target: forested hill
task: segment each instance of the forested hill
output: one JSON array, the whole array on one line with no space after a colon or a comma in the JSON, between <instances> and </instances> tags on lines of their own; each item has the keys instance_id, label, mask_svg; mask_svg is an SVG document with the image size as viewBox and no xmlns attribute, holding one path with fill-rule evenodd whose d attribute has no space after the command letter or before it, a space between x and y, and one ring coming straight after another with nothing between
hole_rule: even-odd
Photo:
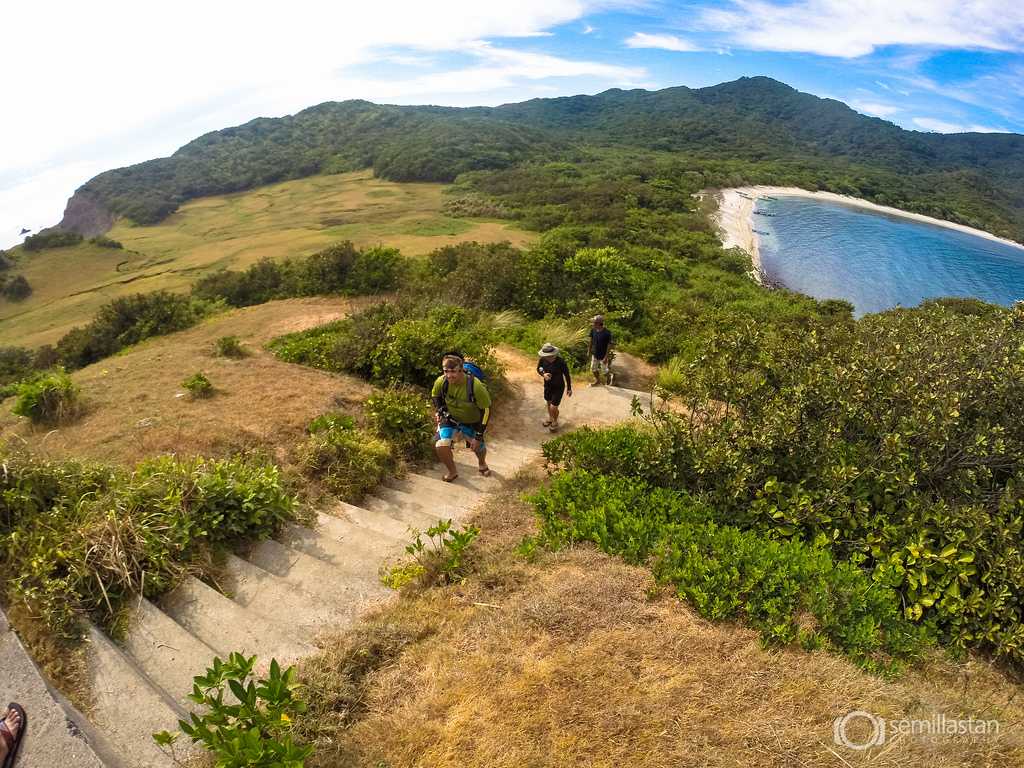
<instances>
[{"instance_id":1,"label":"forested hill","mask_svg":"<svg viewBox=\"0 0 1024 768\"><path fill-rule=\"evenodd\" d=\"M244 125L207 134L180 148L174 155L101 174L78 189L60 226L77 230L101 228L111 215L123 215L141 223L156 223L183 202L199 196L236 191L291 178L370 167L380 176L394 180L449 181L465 171L503 168L526 162L570 161L597 153L631 151L639 158L672 154L681 168L700 174L704 185L721 186L748 182L789 184L844 193L977 226L1017 240L1024 239L1024 136L1013 134L936 134L906 131L886 121L861 115L840 102L803 93L770 78L756 76L701 89L678 87L655 91L613 89L597 95L539 99L492 108L401 107L354 101L322 104L285 118L254 120Z\"/></svg>"}]
</instances>

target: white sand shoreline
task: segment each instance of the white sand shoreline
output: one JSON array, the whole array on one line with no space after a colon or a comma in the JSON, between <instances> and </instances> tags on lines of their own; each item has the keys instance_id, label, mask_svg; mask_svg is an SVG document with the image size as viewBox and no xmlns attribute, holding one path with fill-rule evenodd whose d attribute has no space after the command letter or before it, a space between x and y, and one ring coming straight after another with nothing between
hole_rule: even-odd
<instances>
[{"instance_id":1,"label":"white sand shoreline","mask_svg":"<svg viewBox=\"0 0 1024 768\"><path fill-rule=\"evenodd\" d=\"M800 197L838 203L850 206L909 219L962 232L1015 247L1024 249L1021 244L985 231L952 222L873 203L862 199L821 191L813 192L794 187L759 186L722 189L718 194L720 201L716 222L720 230L725 248L738 247L750 254L755 270L755 277L761 283L764 273L760 258L757 234L753 230L754 197Z\"/></svg>"}]
</instances>

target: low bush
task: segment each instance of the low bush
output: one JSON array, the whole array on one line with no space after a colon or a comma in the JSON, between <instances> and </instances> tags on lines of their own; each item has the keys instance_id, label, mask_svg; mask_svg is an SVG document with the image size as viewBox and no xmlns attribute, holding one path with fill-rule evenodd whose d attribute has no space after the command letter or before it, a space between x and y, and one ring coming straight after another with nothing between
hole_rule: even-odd
<instances>
[{"instance_id":1,"label":"low bush","mask_svg":"<svg viewBox=\"0 0 1024 768\"><path fill-rule=\"evenodd\" d=\"M8 255L6 251L0 250L0 271L5 271L9 269L13 266L13 262L9 255Z\"/></svg>"},{"instance_id":2,"label":"low bush","mask_svg":"<svg viewBox=\"0 0 1024 768\"><path fill-rule=\"evenodd\" d=\"M84 614L109 627L134 594L153 598L172 588L189 570L209 561L211 552L235 541L269 537L294 516L294 503L276 467L245 458L214 460L163 457L144 462L131 471L67 462L48 462L23 455L4 456L5 473L0 474L0 561L5 571L8 597L25 602L57 635L75 637Z\"/></svg>"},{"instance_id":3,"label":"low bush","mask_svg":"<svg viewBox=\"0 0 1024 768\"><path fill-rule=\"evenodd\" d=\"M319 417L310 424L310 436L297 449L296 461L302 473L344 501L357 502L394 470L395 464L390 447L385 441L355 426L349 417Z\"/></svg>"},{"instance_id":4,"label":"low bush","mask_svg":"<svg viewBox=\"0 0 1024 768\"><path fill-rule=\"evenodd\" d=\"M22 275L17 275L3 282L2 291L3 296L11 301L21 301L25 299L32 293L32 289L26 278Z\"/></svg>"},{"instance_id":5,"label":"low bush","mask_svg":"<svg viewBox=\"0 0 1024 768\"><path fill-rule=\"evenodd\" d=\"M836 563L827 549L795 540L778 541L722 523L706 505L686 494L650 486L638 480L577 471L555 475L550 485L530 497L542 521L542 536L547 545L590 540L604 550L638 564L650 562L658 582L669 584L707 619L743 619L759 630L765 643L777 645L798 642L808 648L827 646L844 653L864 667L881 673L898 669L900 662L917 657L929 644L929 628L913 624L903 616L899 592L877 582L850 563Z\"/></svg>"},{"instance_id":6,"label":"low bush","mask_svg":"<svg viewBox=\"0 0 1024 768\"><path fill-rule=\"evenodd\" d=\"M414 390L394 386L369 396L365 404L365 411L370 425L377 434L391 444L396 453L406 460L413 462L424 461L433 455L431 435L434 429L433 411L422 393Z\"/></svg>"},{"instance_id":7,"label":"low bush","mask_svg":"<svg viewBox=\"0 0 1024 768\"><path fill-rule=\"evenodd\" d=\"M393 589L401 589L412 582L422 587L457 583L463 581L468 549L481 532L477 526L469 525L460 530L454 526L452 520L440 520L424 533L416 532L416 538L405 549L412 559L408 562L393 566L382 575L382 583Z\"/></svg>"},{"instance_id":8,"label":"low bush","mask_svg":"<svg viewBox=\"0 0 1024 768\"><path fill-rule=\"evenodd\" d=\"M188 378L181 382L181 386L187 390L193 398L206 398L211 397L214 393L214 387L206 375L201 372L197 372Z\"/></svg>"},{"instance_id":9,"label":"low bush","mask_svg":"<svg viewBox=\"0 0 1024 768\"><path fill-rule=\"evenodd\" d=\"M6 385L20 380L33 373L35 368L33 352L20 347L0 347L0 385Z\"/></svg>"},{"instance_id":10,"label":"low bush","mask_svg":"<svg viewBox=\"0 0 1024 768\"><path fill-rule=\"evenodd\" d=\"M382 303L340 321L275 339L268 347L281 359L333 371L351 372L383 385L411 384L429 389L439 374L442 353L456 348L487 372L492 382L500 380L503 368L490 351L494 334L486 317L465 309L444 305L401 304Z\"/></svg>"},{"instance_id":11,"label":"low bush","mask_svg":"<svg viewBox=\"0 0 1024 768\"><path fill-rule=\"evenodd\" d=\"M100 247L112 249L123 249L123 244L120 242L102 235L100 235L89 239L89 243Z\"/></svg>"},{"instance_id":12,"label":"low bush","mask_svg":"<svg viewBox=\"0 0 1024 768\"><path fill-rule=\"evenodd\" d=\"M216 656L205 674L194 677L194 690L188 697L200 710L189 713L189 721L179 720L181 731L209 753L218 766L245 768L302 768L315 749L311 746L301 746L295 743L290 732L296 716L306 711L305 703L295 695L299 687L294 666L283 671L275 658L271 660L267 678L257 678L253 671L258 657L232 652L226 662ZM152 735L157 744L168 751L176 763L173 746L179 734L163 731Z\"/></svg>"},{"instance_id":13,"label":"low bush","mask_svg":"<svg viewBox=\"0 0 1024 768\"><path fill-rule=\"evenodd\" d=\"M246 357L248 353L242 346L238 337L232 335L220 337L215 341L215 354L218 356L238 359Z\"/></svg>"},{"instance_id":14,"label":"low bush","mask_svg":"<svg viewBox=\"0 0 1024 768\"><path fill-rule=\"evenodd\" d=\"M30 418L33 423L53 425L65 422L77 415L79 407L79 388L62 369L51 373L30 377L17 385L16 393L17 399L13 408L13 414Z\"/></svg>"},{"instance_id":15,"label":"low bush","mask_svg":"<svg viewBox=\"0 0 1024 768\"><path fill-rule=\"evenodd\" d=\"M26 251L39 251L45 249L77 245L83 241L83 237L77 233L54 228L26 237L22 245Z\"/></svg>"},{"instance_id":16,"label":"low bush","mask_svg":"<svg viewBox=\"0 0 1024 768\"><path fill-rule=\"evenodd\" d=\"M57 342L56 351L62 363L69 368L80 368L114 354L124 348L149 338L189 328L217 309L215 305L164 291L145 294L137 294L112 300L101 307L89 325L74 328Z\"/></svg>"}]
</instances>

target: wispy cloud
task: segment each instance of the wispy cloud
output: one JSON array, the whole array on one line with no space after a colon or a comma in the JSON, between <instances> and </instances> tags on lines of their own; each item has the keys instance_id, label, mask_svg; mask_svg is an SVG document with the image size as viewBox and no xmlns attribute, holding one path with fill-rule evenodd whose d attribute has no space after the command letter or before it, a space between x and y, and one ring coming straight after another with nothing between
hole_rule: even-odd
<instances>
[{"instance_id":1,"label":"wispy cloud","mask_svg":"<svg viewBox=\"0 0 1024 768\"><path fill-rule=\"evenodd\" d=\"M857 100L852 100L848 102L850 107L864 114L885 118L903 111L902 107L892 105L883 103Z\"/></svg>"},{"instance_id":2,"label":"wispy cloud","mask_svg":"<svg viewBox=\"0 0 1024 768\"><path fill-rule=\"evenodd\" d=\"M926 131L942 133L961 133L968 132L991 133L1004 133L1009 131L998 128L975 124L966 124L954 123L939 119L928 117L913 117L913 123Z\"/></svg>"},{"instance_id":3,"label":"wispy cloud","mask_svg":"<svg viewBox=\"0 0 1024 768\"><path fill-rule=\"evenodd\" d=\"M691 42L674 35L664 34L652 34L637 32L623 42L630 48L653 48L679 52L693 52L702 51L700 47Z\"/></svg>"},{"instance_id":4,"label":"wispy cloud","mask_svg":"<svg viewBox=\"0 0 1024 768\"><path fill-rule=\"evenodd\" d=\"M582 34L587 35L591 34L596 31L596 28L589 24L585 24L582 30Z\"/></svg>"},{"instance_id":5,"label":"wispy cloud","mask_svg":"<svg viewBox=\"0 0 1024 768\"><path fill-rule=\"evenodd\" d=\"M883 46L902 45L1001 51L1018 51L1024 48L1024 5L1017 0L828 0L798 0L786 3L768 0L732 0L728 8L703 8L698 19L704 27L725 34L735 45L757 50L804 52L847 58L864 56Z\"/></svg>"}]
</instances>

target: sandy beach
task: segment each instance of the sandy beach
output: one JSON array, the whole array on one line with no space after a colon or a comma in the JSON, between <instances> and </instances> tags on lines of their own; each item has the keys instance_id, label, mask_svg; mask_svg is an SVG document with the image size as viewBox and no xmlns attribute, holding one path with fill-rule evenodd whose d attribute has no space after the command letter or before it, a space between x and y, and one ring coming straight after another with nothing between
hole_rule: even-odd
<instances>
[{"instance_id":1,"label":"sandy beach","mask_svg":"<svg viewBox=\"0 0 1024 768\"><path fill-rule=\"evenodd\" d=\"M813 192L793 187L751 186L720 190L720 201L716 222L721 231L724 247L738 247L750 254L754 265L756 278L761 281L764 275L759 252L757 235L753 230L753 213L755 202L754 198L760 196L782 197L786 196L807 198L837 203L914 220L959 231L1019 248L1024 247L1020 244L987 232L956 223L877 204L865 200L823 191Z\"/></svg>"}]
</instances>

